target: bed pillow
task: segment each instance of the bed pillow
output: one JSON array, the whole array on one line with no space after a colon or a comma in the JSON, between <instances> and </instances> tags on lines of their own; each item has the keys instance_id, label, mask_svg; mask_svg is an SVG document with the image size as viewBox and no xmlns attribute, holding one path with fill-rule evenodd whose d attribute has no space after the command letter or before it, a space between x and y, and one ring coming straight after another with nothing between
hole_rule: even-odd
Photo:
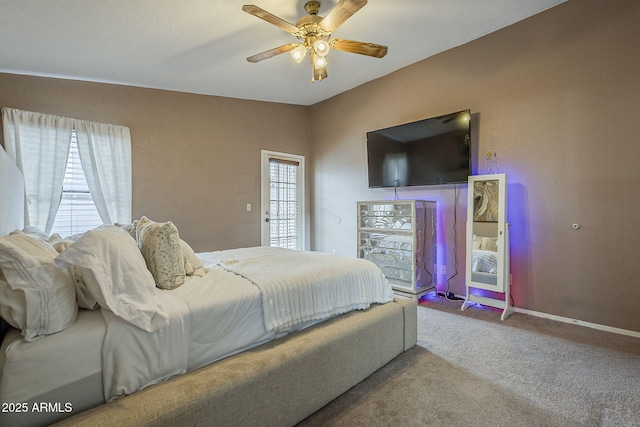
<instances>
[{"instance_id":1,"label":"bed pillow","mask_svg":"<svg viewBox=\"0 0 640 427\"><path fill-rule=\"evenodd\" d=\"M100 306L91 289L86 284L82 276L83 270L82 268L75 265L71 265L67 267L73 277L76 291L76 301L79 308L94 310L98 309Z\"/></svg>"},{"instance_id":2,"label":"bed pillow","mask_svg":"<svg viewBox=\"0 0 640 427\"><path fill-rule=\"evenodd\" d=\"M79 308L93 310L100 308L96 300L86 286L83 280L82 281L81 270L76 266L71 266L68 268L74 280L76 295L76 300ZM53 240L50 237L49 242L59 254L61 253L74 243L74 240L63 239Z\"/></svg>"},{"instance_id":3,"label":"bed pillow","mask_svg":"<svg viewBox=\"0 0 640 427\"><path fill-rule=\"evenodd\" d=\"M491 237L482 237L482 241L480 249L488 251L497 252L497 238Z\"/></svg>"},{"instance_id":4,"label":"bed pillow","mask_svg":"<svg viewBox=\"0 0 640 427\"><path fill-rule=\"evenodd\" d=\"M24 292L12 289L6 280L1 269L0 272L0 317L10 325L21 330L26 324L27 319L26 314L26 301Z\"/></svg>"},{"instance_id":5,"label":"bed pillow","mask_svg":"<svg viewBox=\"0 0 640 427\"><path fill-rule=\"evenodd\" d=\"M75 266L69 266L68 269L74 281L74 285L76 292L76 301L79 308L93 310L100 308L96 300L86 286L82 279L80 269ZM61 237L55 239L49 238L48 241L51 246L60 254L78 239L82 236L83 233L75 235L75 240L71 240L70 238L64 239Z\"/></svg>"},{"instance_id":6,"label":"bed pillow","mask_svg":"<svg viewBox=\"0 0 640 427\"><path fill-rule=\"evenodd\" d=\"M40 229L34 226L26 226L21 230L16 230L11 232L10 234L26 234L31 236L32 237L36 237L44 241L47 241L49 236L43 231Z\"/></svg>"},{"instance_id":7,"label":"bed pillow","mask_svg":"<svg viewBox=\"0 0 640 427\"><path fill-rule=\"evenodd\" d=\"M70 245L75 241L68 238L65 239L58 234L54 233L46 240L59 254Z\"/></svg>"},{"instance_id":8,"label":"bed pillow","mask_svg":"<svg viewBox=\"0 0 640 427\"><path fill-rule=\"evenodd\" d=\"M66 249L75 241L71 240L68 240L62 239L64 240L57 240L53 242L49 242L55 250L59 253L63 252Z\"/></svg>"},{"instance_id":9,"label":"bed pillow","mask_svg":"<svg viewBox=\"0 0 640 427\"><path fill-rule=\"evenodd\" d=\"M151 220L143 216L136 226L136 233L138 246L154 279L156 284L159 288L169 290L178 288L184 283L186 274L184 258L177 228L171 221L160 223Z\"/></svg>"},{"instance_id":10,"label":"bed pillow","mask_svg":"<svg viewBox=\"0 0 640 427\"><path fill-rule=\"evenodd\" d=\"M69 272L60 270L54 262L57 252L52 246L40 238L21 233L0 237L0 269L2 273L0 280L0 315L10 324L21 331L25 341L33 341L46 335L61 331L72 325L75 321L78 309L73 278Z\"/></svg>"},{"instance_id":11,"label":"bed pillow","mask_svg":"<svg viewBox=\"0 0 640 427\"><path fill-rule=\"evenodd\" d=\"M185 271L186 275L193 276L203 276L207 273L202 262L197 256L192 248L184 240L180 239L180 245L182 250L184 261Z\"/></svg>"},{"instance_id":12,"label":"bed pillow","mask_svg":"<svg viewBox=\"0 0 640 427\"><path fill-rule=\"evenodd\" d=\"M115 226L105 225L85 233L56 258L56 263L62 268L76 266L80 273L80 279L84 285L88 294L104 309L109 310L122 319L147 331L152 332L162 328L168 324L166 309L159 302L153 277L148 270L138 247L127 232Z\"/></svg>"},{"instance_id":13,"label":"bed pillow","mask_svg":"<svg viewBox=\"0 0 640 427\"><path fill-rule=\"evenodd\" d=\"M135 220L134 222L129 224L125 224L115 223L114 225L128 232L131 237L135 240L137 241L136 231L136 227L139 221Z\"/></svg>"},{"instance_id":14,"label":"bed pillow","mask_svg":"<svg viewBox=\"0 0 640 427\"><path fill-rule=\"evenodd\" d=\"M193 250L184 240L180 239L179 241L184 259L184 268L186 276L203 276L207 273L201 260L198 258ZM139 223L139 220L135 220L132 224L125 224L115 223L114 225L126 231L131 235L133 239L137 241L136 229Z\"/></svg>"}]
</instances>

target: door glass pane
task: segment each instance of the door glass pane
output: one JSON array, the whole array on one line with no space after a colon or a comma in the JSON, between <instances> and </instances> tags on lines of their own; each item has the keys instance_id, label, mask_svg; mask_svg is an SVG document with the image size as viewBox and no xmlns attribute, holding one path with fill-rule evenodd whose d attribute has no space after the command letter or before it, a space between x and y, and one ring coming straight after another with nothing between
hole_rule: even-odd
<instances>
[{"instance_id":1,"label":"door glass pane","mask_svg":"<svg viewBox=\"0 0 640 427\"><path fill-rule=\"evenodd\" d=\"M298 173L299 163L277 159L270 159L269 164L270 188L270 211L269 215L270 235L270 246L294 249L299 249L299 231L298 227L299 213L298 186Z\"/></svg>"}]
</instances>

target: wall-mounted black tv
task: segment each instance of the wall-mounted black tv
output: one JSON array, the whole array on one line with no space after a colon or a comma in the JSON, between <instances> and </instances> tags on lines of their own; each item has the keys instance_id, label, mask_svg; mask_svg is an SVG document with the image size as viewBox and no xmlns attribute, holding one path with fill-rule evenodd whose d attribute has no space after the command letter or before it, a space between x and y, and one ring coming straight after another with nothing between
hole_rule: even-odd
<instances>
[{"instance_id":1,"label":"wall-mounted black tv","mask_svg":"<svg viewBox=\"0 0 640 427\"><path fill-rule=\"evenodd\" d=\"M466 182L471 173L470 130L470 110L464 110L453 113L387 128L368 132L367 137L368 172L369 188L432 185Z\"/></svg>"}]
</instances>

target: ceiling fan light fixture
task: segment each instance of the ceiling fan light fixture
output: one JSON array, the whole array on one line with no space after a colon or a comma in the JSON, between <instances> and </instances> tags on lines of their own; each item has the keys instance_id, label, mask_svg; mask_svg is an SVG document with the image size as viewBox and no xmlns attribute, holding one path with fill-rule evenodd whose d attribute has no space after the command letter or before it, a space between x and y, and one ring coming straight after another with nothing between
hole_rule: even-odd
<instances>
[{"instance_id":1,"label":"ceiling fan light fixture","mask_svg":"<svg viewBox=\"0 0 640 427\"><path fill-rule=\"evenodd\" d=\"M328 74L326 69L327 61L325 57L317 55L312 51L310 54L311 63L312 67L312 82L319 81L327 78Z\"/></svg>"},{"instance_id":2,"label":"ceiling fan light fixture","mask_svg":"<svg viewBox=\"0 0 640 427\"><path fill-rule=\"evenodd\" d=\"M312 82L314 82L317 80L319 81L325 79L328 75L325 67L322 68L314 68L313 71Z\"/></svg>"},{"instance_id":3,"label":"ceiling fan light fixture","mask_svg":"<svg viewBox=\"0 0 640 427\"><path fill-rule=\"evenodd\" d=\"M314 69L319 68L326 68L327 62L327 61L326 57L318 55L312 52L311 56L313 67Z\"/></svg>"},{"instance_id":4,"label":"ceiling fan light fixture","mask_svg":"<svg viewBox=\"0 0 640 427\"><path fill-rule=\"evenodd\" d=\"M295 25L288 22L255 5L243 5L242 10L280 28L297 38L297 42L291 43L277 47L247 58L248 62L255 63L289 51L293 60L299 63L309 54L312 70L312 82L327 78L327 61L325 57L331 49L378 58L384 57L387 53L387 46L344 39L331 38L333 32L355 13L367 4L367 0L338 0L334 7L322 17L318 15L320 8L320 1L314 0L305 2L305 8L308 14L297 21Z\"/></svg>"},{"instance_id":5,"label":"ceiling fan light fixture","mask_svg":"<svg viewBox=\"0 0 640 427\"><path fill-rule=\"evenodd\" d=\"M307 51L307 49L304 44L299 44L296 48L291 51L291 55L294 61L298 63L301 63L306 55Z\"/></svg>"},{"instance_id":6,"label":"ceiling fan light fixture","mask_svg":"<svg viewBox=\"0 0 640 427\"><path fill-rule=\"evenodd\" d=\"M330 44L325 40L321 39L317 39L312 42L312 45L315 53L320 56L324 57L325 56L329 53L330 48Z\"/></svg>"}]
</instances>

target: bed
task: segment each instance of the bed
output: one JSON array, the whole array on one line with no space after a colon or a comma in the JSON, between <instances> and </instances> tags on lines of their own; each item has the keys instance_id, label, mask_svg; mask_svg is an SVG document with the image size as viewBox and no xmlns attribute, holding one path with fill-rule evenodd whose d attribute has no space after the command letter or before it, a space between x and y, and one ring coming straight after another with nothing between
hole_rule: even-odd
<instances>
[{"instance_id":1,"label":"bed","mask_svg":"<svg viewBox=\"0 0 640 427\"><path fill-rule=\"evenodd\" d=\"M56 269L46 270L59 282L73 280L77 309L55 310L49 307L36 313L40 323L48 323L44 330L14 324L3 337L0 349L0 425L47 425L57 421L67 425L294 425L414 345L417 338L416 301L395 298L379 270L366 261L325 254L282 250L275 248L247 248L197 254L197 260L179 240L166 238L181 250L179 262L150 265L130 231L133 224L105 226L70 241L45 241L26 234L23 225L21 176L4 151L0 149L0 237L12 233L2 241L54 246L59 252L55 257ZM5 292L14 272L8 270L0 254ZM156 230L168 226L143 218L139 221ZM69 296L58 290L55 297L64 302ZM180 268L185 270L181 279L171 273ZM151 253L151 259L160 259L158 253ZM154 286L148 286L150 276Z\"/></svg>"}]
</instances>

